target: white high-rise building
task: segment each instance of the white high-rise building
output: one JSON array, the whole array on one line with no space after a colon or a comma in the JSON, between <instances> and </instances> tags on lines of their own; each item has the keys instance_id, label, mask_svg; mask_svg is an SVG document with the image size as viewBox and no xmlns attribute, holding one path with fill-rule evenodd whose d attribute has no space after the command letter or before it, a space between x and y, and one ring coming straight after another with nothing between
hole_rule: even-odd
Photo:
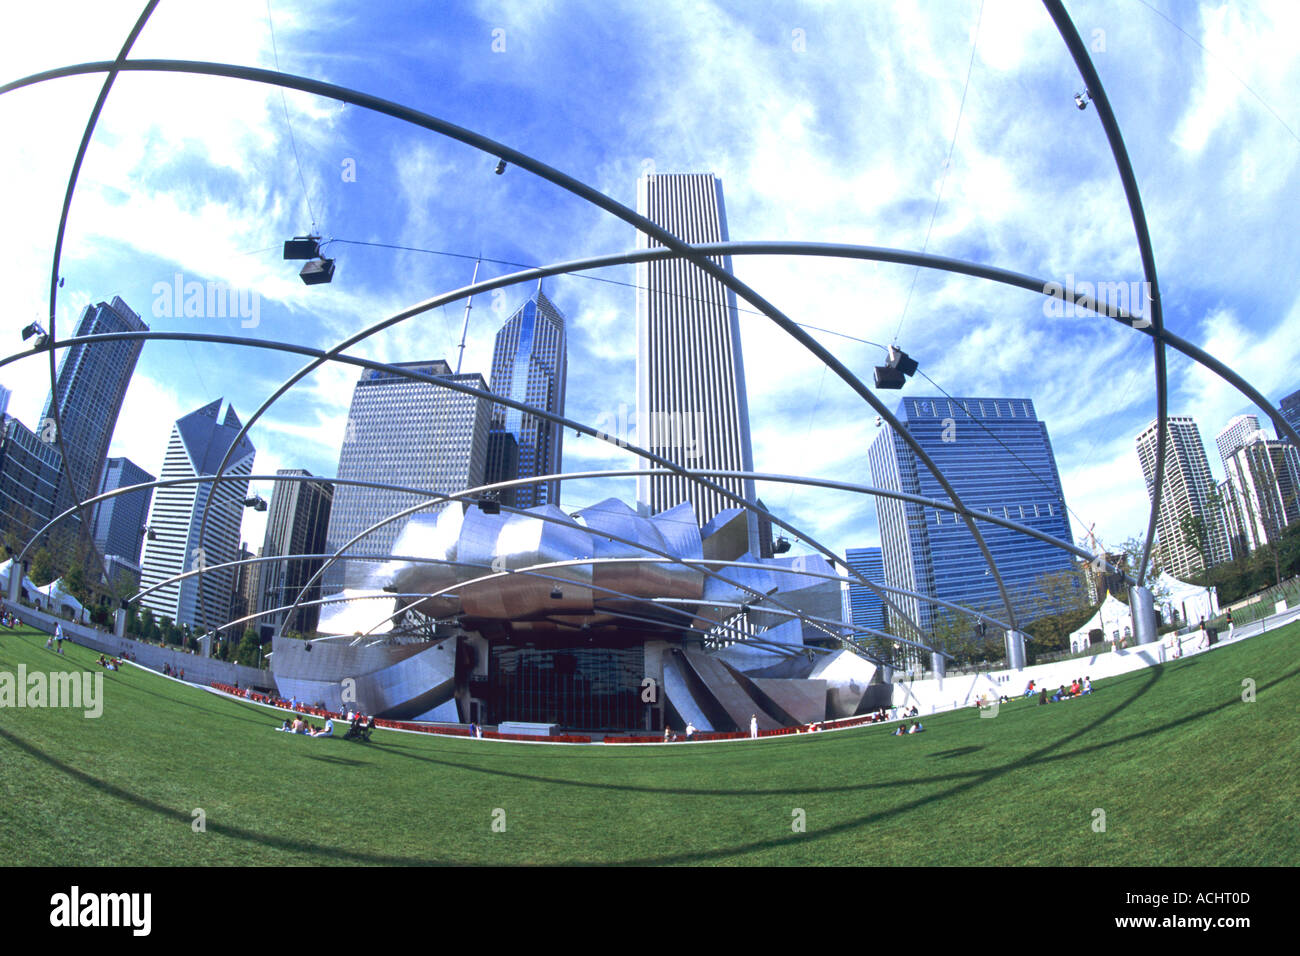
<instances>
[{"instance_id":1,"label":"white high-rise building","mask_svg":"<svg viewBox=\"0 0 1300 956\"><path fill-rule=\"evenodd\" d=\"M739 325L734 293L684 259L677 258L637 265L637 321L638 339L636 444L687 468L752 472L752 451ZM653 174L638 179L637 206L639 213L692 245L729 240L720 179L712 174ZM702 525L722 510L738 504L681 476L666 474L638 478L638 500L642 509L654 514L690 500ZM756 496L752 479L712 479L752 503ZM749 514L750 551L760 554L758 521ZM662 245L638 232L638 248ZM730 256L713 260L730 272Z\"/></svg>"},{"instance_id":2,"label":"white high-rise building","mask_svg":"<svg viewBox=\"0 0 1300 956\"><path fill-rule=\"evenodd\" d=\"M1222 507L1216 504L1217 491L1197 425L1191 417L1171 415L1168 420L1164 481L1157 521L1158 539L1167 570L1176 577L1184 577L1204 570L1207 562L1212 566L1231 559ZM1149 495L1154 498L1157 422L1153 421L1136 438L1137 451ZM1187 537L1183 524L1185 516L1203 521L1206 532L1205 553Z\"/></svg>"},{"instance_id":3,"label":"white high-rise building","mask_svg":"<svg viewBox=\"0 0 1300 956\"><path fill-rule=\"evenodd\" d=\"M1240 415L1231 419L1225 427L1216 438L1216 445L1226 473L1229 461L1233 454L1255 436L1260 430L1259 419L1253 415Z\"/></svg>"},{"instance_id":4,"label":"white high-rise building","mask_svg":"<svg viewBox=\"0 0 1300 956\"><path fill-rule=\"evenodd\" d=\"M1223 486L1234 555L1240 557L1276 541L1288 524L1300 519L1300 452L1291 443L1269 439L1261 429L1244 440L1225 461L1226 479Z\"/></svg>"},{"instance_id":5,"label":"white high-rise building","mask_svg":"<svg viewBox=\"0 0 1300 956\"><path fill-rule=\"evenodd\" d=\"M240 554L240 534L248 482L245 477L251 474L256 450L245 436L234 450L224 474L237 480L165 486L155 489L147 524L154 537L146 537L141 564L141 586L144 590L182 573L237 560ZM162 480L213 475L242 426L232 406L228 406L224 418L220 418L221 398L179 419L173 427L161 473ZM141 599L141 605L180 624L210 628L228 623L237 570L230 566L167 584ZM202 541L198 539L205 509L209 511Z\"/></svg>"},{"instance_id":6,"label":"white high-rise building","mask_svg":"<svg viewBox=\"0 0 1300 956\"><path fill-rule=\"evenodd\" d=\"M492 401L430 383L413 380L381 370L366 369L355 387L338 468L338 478L385 482L448 494L484 484ZM335 489L324 550L333 553L373 525L425 499L407 492L340 484ZM370 574L384 564L409 516L387 524L347 548L348 554L375 555L376 561L356 560L335 562L324 571L324 594L368 586ZM489 389L481 374L453 374L445 360L394 364L400 367L462 383L485 392ZM445 505L434 505L420 514L436 513Z\"/></svg>"}]
</instances>

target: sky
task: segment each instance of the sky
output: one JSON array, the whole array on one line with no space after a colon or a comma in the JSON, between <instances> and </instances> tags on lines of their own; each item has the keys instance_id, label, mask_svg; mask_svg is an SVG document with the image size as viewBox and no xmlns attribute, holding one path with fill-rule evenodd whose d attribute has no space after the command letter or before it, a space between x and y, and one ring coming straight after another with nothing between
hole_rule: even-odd
<instances>
[{"instance_id":1,"label":"sky","mask_svg":"<svg viewBox=\"0 0 1300 956\"><path fill-rule=\"evenodd\" d=\"M224 61L312 77L399 102L518 149L634 208L636 177L646 172L714 172L722 178L731 240L822 241L922 250L1062 282L1139 283L1142 265L1122 186L1095 108L1075 107L1084 84L1043 6L1033 0L805 3L346 3L230 0L217 7L163 0L139 37L131 57ZM483 279L535 265L635 249L634 227L516 166L494 176L496 157L434 133L328 99L234 79L137 72L117 78L85 158L63 248L56 330L67 336L84 306L120 295L155 330L192 331L326 347L413 304L468 284L478 256ZM1070 1L1066 6L1096 65L1122 130L1146 209L1168 328L1227 362L1274 402L1300 387L1300 294L1294 284L1296 196L1300 196L1300 7L1291 2ZM1151 338L1090 313L1052 315L1041 296L982 280L861 260L736 256L734 273L803 326L865 382L894 341L952 396L1031 398L1052 439L1077 541L1090 529L1110 549L1145 531L1149 504L1133 439L1156 415ZM1 264L14 350L28 321L48 321L52 250L67 177L103 74L60 79L0 95ZM740 320L756 470L871 484L865 449L876 434L875 414L851 388L775 325L741 302ZM222 396L246 419L305 359L242 346L146 342L109 449L158 474L174 420ZM623 267L546 280L545 290L569 321L568 417L594 425L635 407L635 271ZM3 8L0 83L53 67L115 57L143 4L54 1ZM335 476L357 368L330 363L305 378L252 427L256 475L292 466ZM878 544L874 499L866 495L759 483L767 506L835 551ZM1197 420L1216 477L1223 478L1213 438L1234 414L1261 414L1228 384L1170 351L1168 411ZM463 303L420 314L353 347L352 354L389 362L457 358ZM489 374L493 334L534 288L527 283L475 299L462 369ZM44 354L0 367L12 414L35 428L51 386ZM280 244L317 228L338 266L331 285L303 286ZM224 282L242 297L226 316L172 315L175 286ZM566 471L637 467L626 451L567 432L563 452ZM633 478L569 482L561 501L570 512L609 496L635 499ZM883 401L940 394L918 375ZM257 549L267 515L247 510L242 537Z\"/></svg>"}]
</instances>

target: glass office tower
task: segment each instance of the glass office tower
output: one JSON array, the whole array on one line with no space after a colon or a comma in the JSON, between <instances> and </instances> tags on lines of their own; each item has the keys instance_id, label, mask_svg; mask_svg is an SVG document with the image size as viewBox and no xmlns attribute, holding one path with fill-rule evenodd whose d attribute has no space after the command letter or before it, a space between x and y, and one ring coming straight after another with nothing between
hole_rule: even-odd
<instances>
[{"instance_id":1,"label":"glass office tower","mask_svg":"<svg viewBox=\"0 0 1300 956\"><path fill-rule=\"evenodd\" d=\"M108 449L126 391L143 345L143 339L78 345L65 350L58 372L55 389L48 398L39 430L53 427L53 404L57 395L62 433L62 448L67 457L66 466L74 482L76 495L83 501L97 493ZM147 331L148 327L120 297L115 296L110 304L102 302L83 311L76 329L77 336L140 331ZM55 508L56 515L76 503L72 489L65 479L60 481ZM84 518L89 528L92 515L86 514Z\"/></svg>"},{"instance_id":2,"label":"glass office tower","mask_svg":"<svg viewBox=\"0 0 1300 956\"><path fill-rule=\"evenodd\" d=\"M850 583L848 587L849 593L851 623L856 627L868 627L876 629L884 629L884 606L877 594L860 584ZM883 557L881 547L860 549L847 549L846 554L846 564L855 572L872 582L883 582Z\"/></svg>"},{"instance_id":3,"label":"glass office tower","mask_svg":"<svg viewBox=\"0 0 1300 956\"><path fill-rule=\"evenodd\" d=\"M276 482L272 494L261 557L323 554L335 490L334 485L324 480ZM324 563L323 559L271 561L260 566L255 596L250 602L250 611L267 612L291 603ZM291 620L285 621L286 611L258 619L260 624L271 624L281 631L289 630L308 635L316 629L321 607L309 605L298 609ZM311 478L310 472L302 469L279 469L276 474ZM303 598L307 603L320 598L320 585L317 581Z\"/></svg>"},{"instance_id":4,"label":"glass office tower","mask_svg":"<svg viewBox=\"0 0 1300 956\"><path fill-rule=\"evenodd\" d=\"M496 333L490 387L493 393L558 414L564 414L567 360L565 318L540 289L535 292ZM559 425L499 404L493 410L492 476L496 481L559 473L561 469L563 430ZM560 503L561 483L553 480L542 485L522 486L512 490L509 503L521 508ZM507 434L513 438L513 463L509 441L503 440Z\"/></svg>"},{"instance_id":5,"label":"glass office tower","mask_svg":"<svg viewBox=\"0 0 1300 956\"><path fill-rule=\"evenodd\" d=\"M118 555L134 565L139 561L153 490L145 489L105 500L96 506L93 534L96 547L103 556ZM97 494L103 494L121 488L155 481L154 476L127 458L109 458Z\"/></svg>"},{"instance_id":6,"label":"glass office tower","mask_svg":"<svg viewBox=\"0 0 1300 956\"><path fill-rule=\"evenodd\" d=\"M382 370L366 369L355 387L337 473L339 478L379 481L448 494L484 484L492 402L439 385L407 378ZM330 513L325 551L335 552L356 536L386 518L427 499L405 492L351 485L337 485ZM376 561L356 560L336 562L325 569L323 594L367 586L371 572L383 565L408 518L404 517L378 528L348 548L348 554L375 555ZM455 375L444 360L393 364L427 375L441 377L487 392L487 384L479 373ZM444 506L434 503L423 514L437 513Z\"/></svg>"},{"instance_id":7,"label":"glass office tower","mask_svg":"<svg viewBox=\"0 0 1300 956\"><path fill-rule=\"evenodd\" d=\"M1021 523L1068 543L1073 540L1056 463L1045 424L1037 419L1031 400L1019 398L961 398L919 397L904 399L894 414L941 470L967 507ZM979 547L964 521L954 513L896 499L877 497L884 577L889 585L987 612L1004 620L1004 604ZM1043 576L1070 571L1074 562L1067 551L1021 533L983 521L979 526L1010 594L1020 624L1057 610L1045 601L1038 587ZM888 428L880 432L868 450L873 485L948 502L939 482L898 435ZM934 604L897 594L891 598L929 633L938 622Z\"/></svg>"}]
</instances>

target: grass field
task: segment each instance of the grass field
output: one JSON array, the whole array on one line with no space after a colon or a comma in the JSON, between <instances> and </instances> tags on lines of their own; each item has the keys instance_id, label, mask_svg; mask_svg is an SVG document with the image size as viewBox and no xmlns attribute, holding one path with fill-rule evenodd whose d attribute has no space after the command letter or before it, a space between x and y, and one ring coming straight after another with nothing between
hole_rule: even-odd
<instances>
[{"instance_id":1,"label":"grass field","mask_svg":"<svg viewBox=\"0 0 1300 956\"><path fill-rule=\"evenodd\" d=\"M370 745L276 734L277 715L256 705L229 700L132 668L104 675L104 711L97 720L71 709L0 709L0 857L7 865L459 864L1242 865L1300 865L1300 665L1295 657L1299 624L1200 656L1099 683L1093 696L1043 707L1027 701L1006 705L990 720L971 710L930 718L923 735L896 738L880 727L749 742L633 747L523 745L377 731ZM62 659L43 648L44 634L0 630L0 672L93 670L97 653L67 644ZM1242 701L1247 677L1256 683L1256 701ZM194 811L202 810L206 829L196 833Z\"/></svg>"}]
</instances>

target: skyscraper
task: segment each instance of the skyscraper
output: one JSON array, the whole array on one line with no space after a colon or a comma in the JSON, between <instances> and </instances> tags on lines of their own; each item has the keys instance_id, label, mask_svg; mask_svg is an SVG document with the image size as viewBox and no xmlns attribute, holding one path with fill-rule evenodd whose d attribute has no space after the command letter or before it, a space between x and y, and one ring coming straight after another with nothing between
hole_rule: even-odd
<instances>
[{"instance_id":1,"label":"skyscraper","mask_svg":"<svg viewBox=\"0 0 1300 956\"><path fill-rule=\"evenodd\" d=\"M62 445L77 496L83 499L93 496L99 487L101 474L122 403L143 344L142 339L78 345L65 350L54 389L47 401L41 427L53 427L53 404L56 397L59 403ZM77 336L138 331L147 331L147 325L116 295L110 304L102 302L83 311L76 329ZM54 513L59 513L75 504L74 489L61 479ZM91 514L83 516L89 528Z\"/></svg>"},{"instance_id":2,"label":"skyscraper","mask_svg":"<svg viewBox=\"0 0 1300 956\"><path fill-rule=\"evenodd\" d=\"M1278 404L1283 419L1300 433L1300 389L1282 398Z\"/></svg>"},{"instance_id":3,"label":"skyscraper","mask_svg":"<svg viewBox=\"0 0 1300 956\"><path fill-rule=\"evenodd\" d=\"M117 555L133 565L139 562L153 490L145 489L105 500L96 506L92 531L96 547L102 555ZM124 487L155 481L154 476L126 458L109 458L106 463L97 493L102 494Z\"/></svg>"},{"instance_id":4,"label":"skyscraper","mask_svg":"<svg viewBox=\"0 0 1300 956\"><path fill-rule=\"evenodd\" d=\"M499 395L559 414L564 413L567 361L565 318L541 290L540 285L536 291L496 333L491 373L491 391ZM524 478L560 472L563 430L559 425L499 404L493 409L492 431L500 436L507 432L515 439L516 473L508 475L509 459L508 443L499 440L493 444L499 449L494 473L504 478ZM560 503L561 483L554 480L543 485L523 486L513 490L513 504L520 508Z\"/></svg>"},{"instance_id":5,"label":"skyscraper","mask_svg":"<svg viewBox=\"0 0 1300 956\"><path fill-rule=\"evenodd\" d=\"M59 481L61 458L53 442L43 440L17 419L7 414L0 414L0 532L10 537L15 547L24 545L51 520Z\"/></svg>"},{"instance_id":6,"label":"skyscraper","mask_svg":"<svg viewBox=\"0 0 1300 956\"><path fill-rule=\"evenodd\" d=\"M450 494L483 484L492 402L431 383L416 381L381 370L365 369L355 387L338 469L338 478L381 481ZM410 493L339 484L333 498L325 551L333 552L377 522L424 500ZM365 586L372 571L385 561L406 522L405 518L383 526L348 548L348 553L376 555L376 562L357 560L336 562L325 570L324 594ZM454 375L445 360L399 363L421 374L441 377L487 391L487 384L479 373ZM433 505L423 513L436 513L443 505Z\"/></svg>"},{"instance_id":7,"label":"skyscraper","mask_svg":"<svg viewBox=\"0 0 1300 956\"><path fill-rule=\"evenodd\" d=\"M225 473L236 480L173 485L156 489L147 524L157 537L146 541L141 562L141 588L149 588L173 576L196 569L236 561L240 553L240 535L244 505L256 450L246 436L235 448ZM163 465L162 480L213 476L242 426L231 405L220 419L221 398L179 419L173 427ZM179 624L211 628L228 622L236 572L230 566L169 583L141 599L141 604ZM199 534L206 508L208 513L204 536L200 543Z\"/></svg>"},{"instance_id":8,"label":"skyscraper","mask_svg":"<svg viewBox=\"0 0 1300 956\"><path fill-rule=\"evenodd\" d=\"M1254 415L1239 415L1231 419L1225 427L1216 437L1216 445L1226 472L1229 460L1233 454L1249 440L1253 438L1260 430L1258 418Z\"/></svg>"},{"instance_id":9,"label":"skyscraper","mask_svg":"<svg viewBox=\"0 0 1300 956\"><path fill-rule=\"evenodd\" d=\"M271 498L264 542L261 551L261 557L324 554L335 487L327 481L277 482ZM253 609L264 612L290 603L323 563L323 559L266 562L260 566L259 596ZM319 619L319 606L300 607L289 622L284 622L285 612L259 619L260 623L305 634L313 633ZM301 469L280 469L276 474L310 477L310 473ZM303 600L312 601L320 597L320 586L317 582Z\"/></svg>"},{"instance_id":10,"label":"skyscraper","mask_svg":"<svg viewBox=\"0 0 1300 956\"><path fill-rule=\"evenodd\" d=\"M1164 481L1157 521L1158 536L1165 565L1171 574L1180 578L1195 574L1209 567L1230 559L1227 531L1221 509L1215 505L1217 494L1197 425L1189 416L1169 416ZM1136 438L1137 451L1149 495L1154 499L1157 422L1153 421ZM1185 519L1202 524L1205 530L1204 551L1184 529Z\"/></svg>"},{"instance_id":11,"label":"skyscraper","mask_svg":"<svg viewBox=\"0 0 1300 956\"><path fill-rule=\"evenodd\" d=\"M864 627L882 631L885 627L885 608L878 594L859 584L850 581L847 586L849 605L848 619L855 628ZM857 549L847 549L845 555L847 565L852 571L873 582L884 583L882 548L877 547ZM874 646L884 639L863 635L854 635L854 639L866 646Z\"/></svg>"},{"instance_id":12,"label":"skyscraper","mask_svg":"<svg viewBox=\"0 0 1300 956\"><path fill-rule=\"evenodd\" d=\"M920 397L903 399L895 414L933 460L968 507L1027 525L1065 542L1073 540L1056 463L1045 424L1037 419L1031 400L1020 398L975 398ZM885 583L889 585L1002 616L1004 603L976 541L963 520L953 513L891 498L876 497ZM984 522L978 525L1008 589L1020 624L1060 609L1044 598L1044 576L1072 572L1073 562L1067 551L1010 529ZM934 476L893 429L882 430L867 450L873 485L946 502L948 497ZM929 634L946 617L927 602L900 595L890 597Z\"/></svg>"},{"instance_id":13,"label":"skyscraper","mask_svg":"<svg viewBox=\"0 0 1300 956\"><path fill-rule=\"evenodd\" d=\"M1238 446L1225 462L1226 479L1223 485L1223 503L1235 556L1239 557L1278 540L1283 529L1300 517L1300 452L1289 442L1269 440L1262 430L1257 430Z\"/></svg>"},{"instance_id":14,"label":"skyscraper","mask_svg":"<svg viewBox=\"0 0 1300 956\"><path fill-rule=\"evenodd\" d=\"M739 326L734 293L684 259L671 259L637 265L637 323L638 337L636 441L639 445L686 468L752 472L752 451ZM638 179L638 212L690 244L728 241L721 183L713 174L654 174ZM668 473L638 478L638 499L641 507L654 514L690 500L702 525L723 509L736 507L736 503L687 479ZM752 480L713 478L715 482L753 503L756 494ZM760 553L758 524L749 514L750 552ZM638 249L661 245L638 232ZM715 260L730 272L730 256Z\"/></svg>"}]
</instances>

